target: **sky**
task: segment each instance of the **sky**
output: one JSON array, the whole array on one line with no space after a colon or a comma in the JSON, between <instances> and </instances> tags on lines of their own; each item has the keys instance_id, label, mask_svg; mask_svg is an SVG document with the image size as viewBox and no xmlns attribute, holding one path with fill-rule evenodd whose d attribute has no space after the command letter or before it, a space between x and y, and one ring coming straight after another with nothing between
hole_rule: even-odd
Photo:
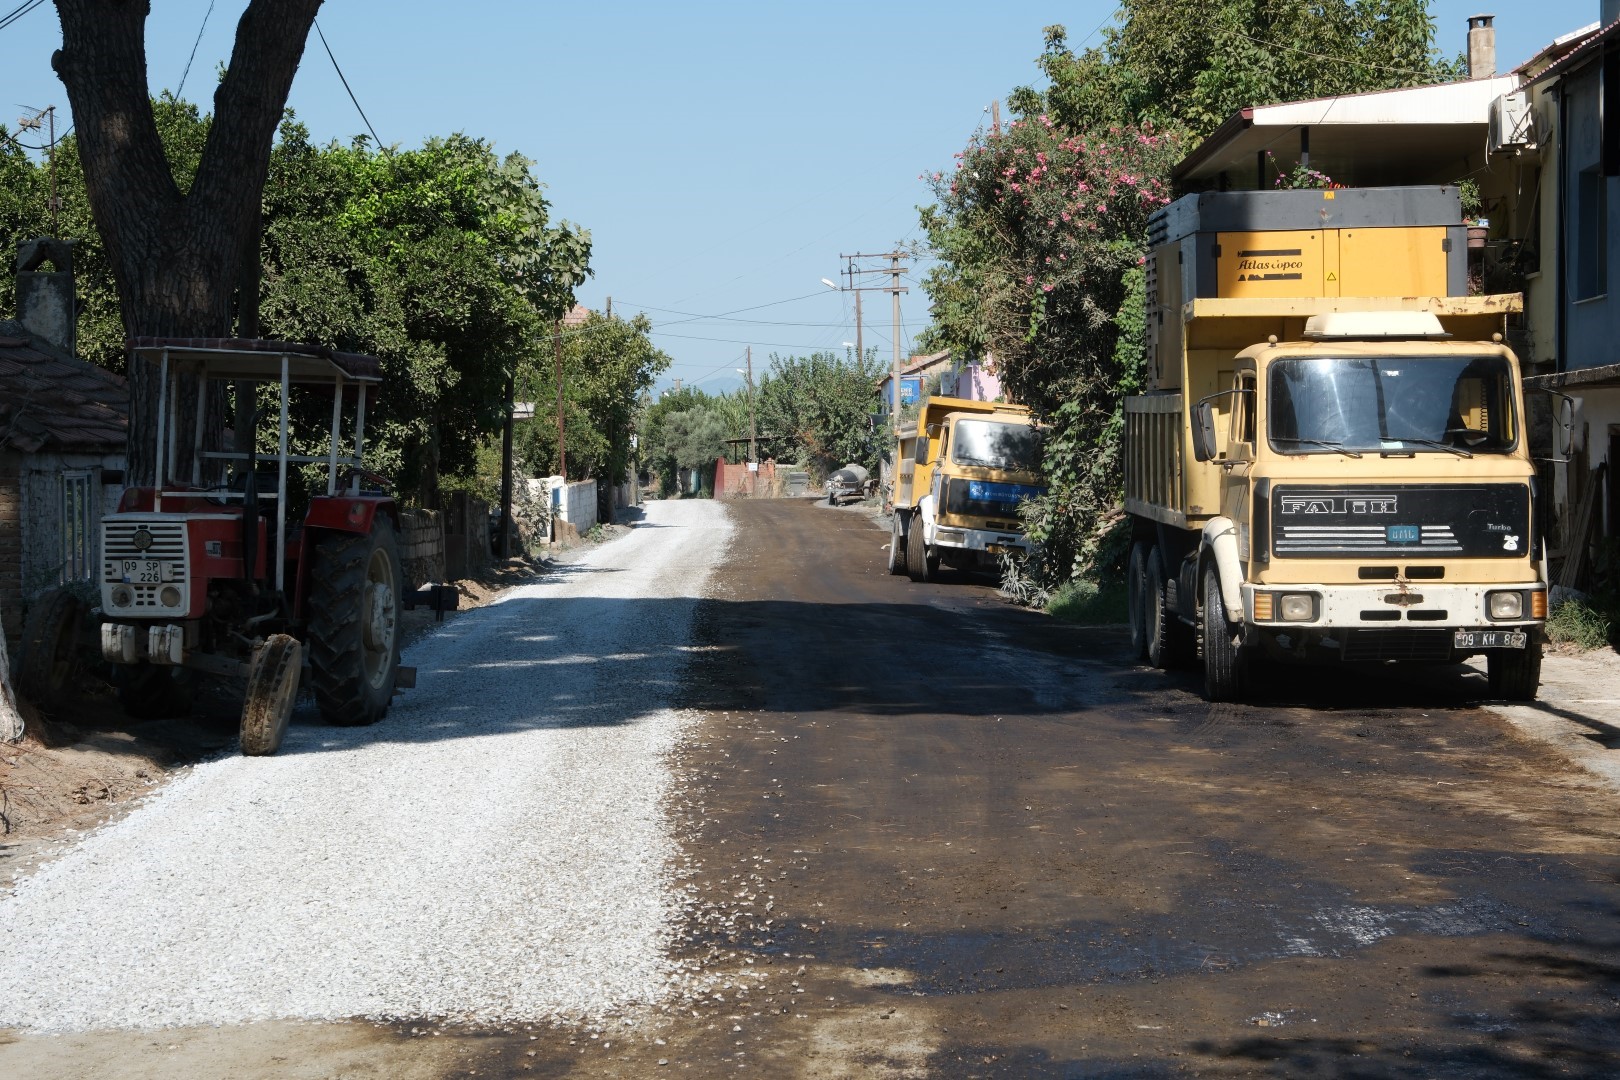
<instances>
[{"instance_id":1,"label":"sky","mask_svg":"<svg viewBox=\"0 0 1620 1080\"><path fill-rule=\"evenodd\" d=\"M582 304L651 318L654 342L675 361L659 387L681 381L713 393L741 388L747 348L757 377L774 354L798 355L855 341L853 296L820 283L841 280L845 254L885 252L919 239L917 207L933 201L921 174L947 169L998 100L1018 85L1037 83L1043 26L1062 23L1073 47L1096 43L1117 5L1099 0L986 4L955 0L821 0L809 4L687 2L597 4L464 0L452 5L406 0L331 0L317 21L336 63L312 33L288 103L318 141L345 140L372 127L383 143L410 147L457 130L533 159L555 214L592 232L594 277L577 292ZM178 89L207 108L218 67L228 59L245 0L155 0L146 29L151 89ZM1447 57L1465 50L1467 16L1496 10L1498 69L1509 70L1552 40L1598 19L1601 0L1543 0L1536 4L1433 0L1438 46ZM0 119L11 131L27 112L57 105L59 134L71 124L65 90L49 66L61 29L48 1L0 28L7 63L0 77ZM924 260L907 260L899 339L905 353L928 319ZM864 298L864 346L889 359L895 338L889 296L870 292ZM0 0L0 20L33 2Z\"/></svg>"}]
</instances>

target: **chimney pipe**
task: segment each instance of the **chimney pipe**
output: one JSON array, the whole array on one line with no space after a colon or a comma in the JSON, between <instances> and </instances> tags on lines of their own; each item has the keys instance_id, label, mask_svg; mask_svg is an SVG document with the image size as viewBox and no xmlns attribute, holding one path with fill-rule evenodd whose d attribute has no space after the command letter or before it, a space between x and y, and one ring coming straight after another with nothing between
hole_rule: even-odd
<instances>
[{"instance_id":1,"label":"chimney pipe","mask_svg":"<svg viewBox=\"0 0 1620 1080\"><path fill-rule=\"evenodd\" d=\"M17 319L30 333L71 354L75 352L76 310L72 256L74 241L40 238L19 244L16 260Z\"/></svg>"},{"instance_id":2,"label":"chimney pipe","mask_svg":"<svg viewBox=\"0 0 1620 1080\"><path fill-rule=\"evenodd\" d=\"M1496 71L1494 15L1482 14L1469 17L1467 47L1469 78L1475 80L1494 78Z\"/></svg>"}]
</instances>

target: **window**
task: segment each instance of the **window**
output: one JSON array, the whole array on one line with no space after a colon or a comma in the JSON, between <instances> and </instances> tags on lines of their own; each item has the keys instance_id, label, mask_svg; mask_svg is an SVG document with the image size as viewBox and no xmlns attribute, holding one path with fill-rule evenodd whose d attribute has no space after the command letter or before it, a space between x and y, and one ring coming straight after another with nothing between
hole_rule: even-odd
<instances>
[{"instance_id":1,"label":"window","mask_svg":"<svg viewBox=\"0 0 1620 1080\"><path fill-rule=\"evenodd\" d=\"M1255 374L1245 373L1238 378L1236 386L1233 441L1251 447L1255 440L1256 421L1255 416L1255 391L1256 385Z\"/></svg>"},{"instance_id":2,"label":"window","mask_svg":"<svg viewBox=\"0 0 1620 1080\"><path fill-rule=\"evenodd\" d=\"M1578 301L1606 295L1608 253L1606 241L1608 229L1607 191L1608 181L1596 167L1581 171L1577 178L1576 209L1577 220L1573 282L1573 297Z\"/></svg>"},{"instance_id":3,"label":"window","mask_svg":"<svg viewBox=\"0 0 1620 1080\"><path fill-rule=\"evenodd\" d=\"M1273 448L1285 453L1397 452L1506 453L1517 444L1511 373L1505 356L1420 356L1288 358L1271 363L1268 431Z\"/></svg>"},{"instance_id":4,"label":"window","mask_svg":"<svg viewBox=\"0 0 1620 1080\"><path fill-rule=\"evenodd\" d=\"M62 474L60 529L61 541L61 559L60 578L63 583L93 580L95 576L93 561L95 554L93 492L93 475L87 471L73 471Z\"/></svg>"}]
</instances>

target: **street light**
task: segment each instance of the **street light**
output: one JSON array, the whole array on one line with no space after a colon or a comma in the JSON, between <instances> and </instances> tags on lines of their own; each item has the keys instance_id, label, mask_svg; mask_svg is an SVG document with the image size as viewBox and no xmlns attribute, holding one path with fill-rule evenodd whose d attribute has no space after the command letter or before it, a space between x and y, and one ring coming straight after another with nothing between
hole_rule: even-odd
<instances>
[{"instance_id":1,"label":"street light","mask_svg":"<svg viewBox=\"0 0 1620 1080\"><path fill-rule=\"evenodd\" d=\"M838 290L839 286L830 279L824 277L820 279L821 283L831 289Z\"/></svg>"}]
</instances>

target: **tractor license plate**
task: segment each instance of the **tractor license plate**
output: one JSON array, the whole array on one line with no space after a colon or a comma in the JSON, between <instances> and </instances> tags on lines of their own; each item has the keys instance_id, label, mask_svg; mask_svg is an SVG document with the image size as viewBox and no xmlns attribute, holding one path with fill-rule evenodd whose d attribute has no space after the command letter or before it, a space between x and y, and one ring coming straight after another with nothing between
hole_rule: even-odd
<instances>
[{"instance_id":1,"label":"tractor license plate","mask_svg":"<svg viewBox=\"0 0 1620 1080\"><path fill-rule=\"evenodd\" d=\"M1459 631L1455 632L1454 646L1459 649L1498 648L1525 649L1527 643L1527 633L1520 631Z\"/></svg>"},{"instance_id":2,"label":"tractor license plate","mask_svg":"<svg viewBox=\"0 0 1620 1080\"><path fill-rule=\"evenodd\" d=\"M139 584L160 584L163 580L163 560L123 559L122 563L121 578L124 582Z\"/></svg>"}]
</instances>

